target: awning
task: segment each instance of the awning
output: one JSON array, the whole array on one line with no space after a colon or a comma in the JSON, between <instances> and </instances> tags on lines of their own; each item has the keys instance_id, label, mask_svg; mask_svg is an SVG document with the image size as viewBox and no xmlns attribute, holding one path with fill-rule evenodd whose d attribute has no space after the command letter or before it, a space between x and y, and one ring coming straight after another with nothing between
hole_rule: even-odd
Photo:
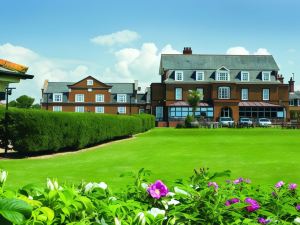
<instances>
[{"instance_id":1,"label":"awning","mask_svg":"<svg viewBox=\"0 0 300 225\"><path fill-rule=\"evenodd\" d=\"M269 103L265 102L239 102L238 106L241 107L282 107L282 106Z\"/></svg>"},{"instance_id":2,"label":"awning","mask_svg":"<svg viewBox=\"0 0 300 225\"><path fill-rule=\"evenodd\" d=\"M185 106L190 107L190 106L187 102L183 101L179 101L175 102L167 106L176 106L183 107ZM198 102L198 107L206 107L210 106L206 103L200 102L199 104Z\"/></svg>"}]
</instances>

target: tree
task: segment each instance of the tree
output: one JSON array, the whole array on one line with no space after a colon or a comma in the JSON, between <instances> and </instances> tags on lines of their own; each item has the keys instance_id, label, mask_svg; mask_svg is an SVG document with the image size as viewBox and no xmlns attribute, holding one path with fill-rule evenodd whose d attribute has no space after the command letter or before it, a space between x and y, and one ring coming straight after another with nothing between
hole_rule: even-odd
<instances>
[{"instance_id":1,"label":"tree","mask_svg":"<svg viewBox=\"0 0 300 225\"><path fill-rule=\"evenodd\" d=\"M198 93L200 92L196 90L189 90L188 101L189 105L192 107L193 117L194 119L195 117L195 112L199 102L200 102L201 98L202 98L202 94Z\"/></svg>"},{"instance_id":2,"label":"tree","mask_svg":"<svg viewBox=\"0 0 300 225\"><path fill-rule=\"evenodd\" d=\"M17 102L14 100L13 100L9 102L8 105L10 107L16 107L17 106Z\"/></svg>"},{"instance_id":3,"label":"tree","mask_svg":"<svg viewBox=\"0 0 300 225\"><path fill-rule=\"evenodd\" d=\"M20 96L20 97L16 99L16 107L21 108L31 108L32 105L34 101L34 98L32 98L26 95L24 95Z\"/></svg>"},{"instance_id":4,"label":"tree","mask_svg":"<svg viewBox=\"0 0 300 225\"><path fill-rule=\"evenodd\" d=\"M41 109L41 105L37 103L31 106L33 107L30 108L37 109Z\"/></svg>"}]
</instances>

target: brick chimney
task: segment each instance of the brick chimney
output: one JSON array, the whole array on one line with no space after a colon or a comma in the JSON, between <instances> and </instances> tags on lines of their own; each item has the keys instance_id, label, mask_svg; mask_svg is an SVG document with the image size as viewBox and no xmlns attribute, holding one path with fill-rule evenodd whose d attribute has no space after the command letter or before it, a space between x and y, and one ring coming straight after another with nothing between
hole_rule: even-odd
<instances>
[{"instance_id":1,"label":"brick chimney","mask_svg":"<svg viewBox=\"0 0 300 225\"><path fill-rule=\"evenodd\" d=\"M183 52L184 55L191 55L192 54L192 50L191 47L184 47Z\"/></svg>"},{"instance_id":2,"label":"brick chimney","mask_svg":"<svg viewBox=\"0 0 300 225\"><path fill-rule=\"evenodd\" d=\"M292 77L291 77L289 81L289 92L294 92L294 82L295 82Z\"/></svg>"},{"instance_id":3,"label":"brick chimney","mask_svg":"<svg viewBox=\"0 0 300 225\"><path fill-rule=\"evenodd\" d=\"M280 83L282 83L283 85L284 81L284 76L283 78L282 74L278 74L276 78L276 79L280 81Z\"/></svg>"}]
</instances>

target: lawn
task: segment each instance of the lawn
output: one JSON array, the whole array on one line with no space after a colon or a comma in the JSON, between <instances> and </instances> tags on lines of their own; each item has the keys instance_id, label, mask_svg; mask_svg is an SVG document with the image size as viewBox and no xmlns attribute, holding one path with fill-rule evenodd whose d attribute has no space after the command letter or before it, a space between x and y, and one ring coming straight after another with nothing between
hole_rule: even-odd
<instances>
[{"instance_id":1,"label":"lawn","mask_svg":"<svg viewBox=\"0 0 300 225\"><path fill-rule=\"evenodd\" d=\"M31 183L45 183L47 177L57 178L59 182L73 182L78 183L83 180L100 182L104 181L115 190L125 186L133 180L128 177L119 177L123 172L138 171L141 167L152 171L152 179L161 179L167 183L183 177L187 178L192 174L194 168L209 167L211 171L222 171L228 169L232 171L232 178L241 177L250 177L253 183L268 185L272 185L279 180L300 183L299 173L300 169L300 130L290 130L270 128L242 129L188 129L156 128L146 133L138 135L134 138L106 145L93 150L43 159L31 159L1 160L0 167L6 169L9 173L7 184L10 187L16 187Z\"/></svg>"}]
</instances>

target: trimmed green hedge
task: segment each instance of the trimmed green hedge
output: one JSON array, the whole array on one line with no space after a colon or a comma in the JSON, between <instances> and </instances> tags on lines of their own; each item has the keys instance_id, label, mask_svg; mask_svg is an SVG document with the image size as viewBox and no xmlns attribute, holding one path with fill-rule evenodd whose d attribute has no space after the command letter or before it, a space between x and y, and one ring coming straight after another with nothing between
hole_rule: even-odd
<instances>
[{"instance_id":1,"label":"trimmed green hedge","mask_svg":"<svg viewBox=\"0 0 300 225\"><path fill-rule=\"evenodd\" d=\"M59 112L59 113L40 110L10 109L8 112L8 116L10 121L9 132L10 139L11 139L15 150L21 152L61 151L60 150L78 149L94 145L101 142L146 131L154 127L155 123L154 117L146 114L130 116L120 115L112 115L88 113L71 113Z\"/></svg>"}]
</instances>

